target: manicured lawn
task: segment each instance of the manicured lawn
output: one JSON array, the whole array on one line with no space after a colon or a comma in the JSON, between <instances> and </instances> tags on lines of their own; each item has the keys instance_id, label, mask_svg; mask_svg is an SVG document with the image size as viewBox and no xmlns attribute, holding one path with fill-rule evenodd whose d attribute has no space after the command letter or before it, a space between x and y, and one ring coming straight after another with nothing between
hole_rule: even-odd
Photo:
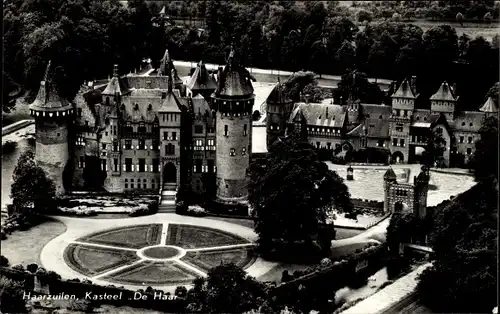
<instances>
[{"instance_id":1,"label":"manicured lawn","mask_svg":"<svg viewBox=\"0 0 500 314\"><path fill-rule=\"evenodd\" d=\"M121 247L134 248L138 249L147 246L159 244L161 235L161 231L162 225L158 224L152 224L150 225L139 225L108 230L84 237L79 239L79 241L95 243L108 245Z\"/></svg>"},{"instance_id":2,"label":"manicured lawn","mask_svg":"<svg viewBox=\"0 0 500 314\"><path fill-rule=\"evenodd\" d=\"M247 219L230 218L220 217L211 216L207 218L209 218L214 220L218 220L227 222L239 225L250 228L250 229L254 229L254 225L253 220Z\"/></svg>"},{"instance_id":3,"label":"manicured lawn","mask_svg":"<svg viewBox=\"0 0 500 314\"><path fill-rule=\"evenodd\" d=\"M68 247L64 253L64 257L65 261L70 267L76 271L89 276L92 276L102 272L107 271L120 266L128 264L134 261L138 260L138 256L133 251L125 251L103 248L93 247L76 244L73 244Z\"/></svg>"},{"instance_id":4,"label":"manicured lawn","mask_svg":"<svg viewBox=\"0 0 500 314\"><path fill-rule=\"evenodd\" d=\"M166 245L173 245L182 247L188 249L219 246L237 244L248 243L248 241L235 235L213 229L196 226L169 224Z\"/></svg>"},{"instance_id":5,"label":"manicured lawn","mask_svg":"<svg viewBox=\"0 0 500 314\"><path fill-rule=\"evenodd\" d=\"M1 241L1 254L7 257L11 265L20 264L27 265L31 263L36 263L41 266L40 255L43 247L54 238L66 231L66 226L61 222L48 218L48 220L25 231L16 231L9 235L7 239Z\"/></svg>"},{"instance_id":6,"label":"manicured lawn","mask_svg":"<svg viewBox=\"0 0 500 314\"><path fill-rule=\"evenodd\" d=\"M173 262L152 262L147 261L123 270L119 272L106 277L104 279L111 282L119 284L144 285L145 287L149 285L184 284L190 284L196 276L189 271L185 269Z\"/></svg>"},{"instance_id":7,"label":"manicured lawn","mask_svg":"<svg viewBox=\"0 0 500 314\"><path fill-rule=\"evenodd\" d=\"M208 251L188 252L186 256L182 260L187 262L190 264L207 272L214 267L218 266L222 263L233 263L243 268L245 268L251 265L255 258L253 253L251 249L245 248L240 248L238 249L233 249L212 251Z\"/></svg>"}]
</instances>

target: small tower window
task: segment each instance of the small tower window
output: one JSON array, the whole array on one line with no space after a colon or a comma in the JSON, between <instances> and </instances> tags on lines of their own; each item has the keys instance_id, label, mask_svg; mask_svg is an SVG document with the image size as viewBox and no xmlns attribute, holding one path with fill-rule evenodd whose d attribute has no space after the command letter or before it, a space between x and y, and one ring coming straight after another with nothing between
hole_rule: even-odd
<instances>
[{"instance_id":1,"label":"small tower window","mask_svg":"<svg viewBox=\"0 0 500 314\"><path fill-rule=\"evenodd\" d=\"M242 153L241 153L243 156L246 155L246 149L244 146L242 149Z\"/></svg>"},{"instance_id":2,"label":"small tower window","mask_svg":"<svg viewBox=\"0 0 500 314\"><path fill-rule=\"evenodd\" d=\"M244 124L243 133L244 136L247 136L247 124Z\"/></svg>"},{"instance_id":3,"label":"small tower window","mask_svg":"<svg viewBox=\"0 0 500 314\"><path fill-rule=\"evenodd\" d=\"M235 148L230 148L230 156L235 156Z\"/></svg>"},{"instance_id":4,"label":"small tower window","mask_svg":"<svg viewBox=\"0 0 500 314\"><path fill-rule=\"evenodd\" d=\"M139 110L139 105L136 103L134 107L134 111L135 109L136 111Z\"/></svg>"},{"instance_id":5,"label":"small tower window","mask_svg":"<svg viewBox=\"0 0 500 314\"><path fill-rule=\"evenodd\" d=\"M105 102L106 105L109 105L110 104L110 100L109 97L106 97Z\"/></svg>"},{"instance_id":6,"label":"small tower window","mask_svg":"<svg viewBox=\"0 0 500 314\"><path fill-rule=\"evenodd\" d=\"M148 107L148 111L151 111L152 109L152 104L149 104Z\"/></svg>"},{"instance_id":7,"label":"small tower window","mask_svg":"<svg viewBox=\"0 0 500 314\"><path fill-rule=\"evenodd\" d=\"M225 125L224 128L224 136L228 136L228 125Z\"/></svg>"},{"instance_id":8,"label":"small tower window","mask_svg":"<svg viewBox=\"0 0 500 314\"><path fill-rule=\"evenodd\" d=\"M462 126L465 126L467 124L464 122L462 122Z\"/></svg>"}]
</instances>

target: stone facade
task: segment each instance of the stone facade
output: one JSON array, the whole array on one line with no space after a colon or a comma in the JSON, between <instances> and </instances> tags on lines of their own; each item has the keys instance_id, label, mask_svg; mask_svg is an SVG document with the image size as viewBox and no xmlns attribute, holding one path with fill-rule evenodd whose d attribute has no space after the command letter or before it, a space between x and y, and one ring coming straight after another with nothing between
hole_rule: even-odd
<instances>
[{"instance_id":1,"label":"stone facade","mask_svg":"<svg viewBox=\"0 0 500 314\"><path fill-rule=\"evenodd\" d=\"M217 76L209 74L201 62L185 86L178 77L167 49L157 75L145 76L131 75L121 76L116 64L109 84L99 87L89 84L82 86L73 103L62 100L54 89L49 99L58 106L58 119L49 119L49 114L56 106L46 101L46 83L42 81L39 99L30 107L36 118L37 146L36 158L46 170L61 169L56 175L58 188L62 193L62 172L68 159L74 166L73 189L85 188L83 175L88 168L91 159L101 166L90 170L105 177L103 187L110 192L157 193L163 189L175 190L182 186L190 186L195 192L202 193L206 190L204 176L213 177L211 184L215 185L215 175L219 183L216 196L226 201L241 200L247 196L246 177L252 151L252 125L251 114L254 100L253 89L248 71L237 63L233 49L225 67L221 68ZM59 118L64 113L68 120Z\"/></svg>"},{"instance_id":2,"label":"stone facade","mask_svg":"<svg viewBox=\"0 0 500 314\"><path fill-rule=\"evenodd\" d=\"M439 130L445 141L446 149L443 154L444 166L462 166L468 163L475 150L475 142L479 137L479 130L483 120L487 115L498 114L498 106L491 98L477 111L457 111L456 106L458 99L455 89L444 82L429 100L429 108L416 108L416 101L419 96L416 92L416 77L405 79L391 95L392 102L391 106L375 104L364 104L350 96L346 105L338 105L328 102L320 103L295 103L291 108L283 84L278 83L267 100L267 125L268 147L280 136L284 136L292 126L307 129L307 140L315 147L331 149L336 156L341 157L345 155L343 147L346 142L350 143L349 149L360 150L367 148L375 148L389 152L391 163L415 163L420 161L427 147L431 132ZM335 123L331 117L327 118L327 111L335 113ZM286 127L275 128L285 123Z\"/></svg>"}]
</instances>

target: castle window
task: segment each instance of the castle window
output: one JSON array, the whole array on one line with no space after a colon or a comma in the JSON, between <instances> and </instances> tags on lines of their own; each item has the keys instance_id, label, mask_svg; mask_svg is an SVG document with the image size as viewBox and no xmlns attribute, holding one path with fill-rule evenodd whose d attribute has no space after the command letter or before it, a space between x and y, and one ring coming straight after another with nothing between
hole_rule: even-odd
<instances>
[{"instance_id":1,"label":"castle window","mask_svg":"<svg viewBox=\"0 0 500 314\"><path fill-rule=\"evenodd\" d=\"M106 172L107 170L107 166L106 159L101 159L101 171L102 171Z\"/></svg>"},{"instance_id":2,"label":"castle window","mask_svg":"<svg viewBox=\"0 0 500 314\"><path fill-rule=\"evenodd\" d=\"M377 143L377 147L383 147L384 145L384 140L378 140Z\"/></svg>"},{"instance_id":3,"label":"castle window","mask_svg":"<svg viewBox=\"0 0 500 314\"><path fill-rule=\"evenodd\" d=\"M459 141L460 143L464 143L464 136L460 136L459 139Z\"/></svg>"},{"instance_id":4,"label":"castle window","mask_svg":"<svg viewBox=\"0 0 500 314\"><path fill-rule=\"evenodd\" d=\"M142 150L146 149L145 140L143 139L139 139L138 142L138 149Z\"/></svg>"},{"instance_id":5,"label":"castle window","mask_svg":"<svg viewBox=\"0 0 500 314\"><path fill-rule=\"evenodd\" d=\"M133 133L133 127L129 121L126 122L125 132L128 133Z\"/></svg>"},{"instance_id":6,"label":"castle window","mask_svg":"<svg viewBox=\"0 0 500 314\"><path fill-rule=\"evenodd\" d=\"M234 148L230 148L230 156L235 156L235 149Z\"/></svg>"},{"instance_id":7,"label":"castle window","mask_svg":"<svg viewBox=\"0 0 500 314\"><path fill-rule=\"evenodd\" d=\"M146 169L145 164L145 159L143 158L139 158L139 162L138 169L139 167L138 171L140 172L144 172L146 171L145 167Z\"/></svg>"},{"instance_id":8,"label":"castle window","mask_svg":"<svg viewBox=\"0 0 500 314\"><path fill-rule=\"evenodd\" d=\"M163 112L162 117L163 122L165 122L166 117L166 113L165 115Z\"/></svg>"},{"instance_id":9,"label":"castle window","mask_svg":"<svg viewBox=\"0 0 500 314\"><path fill-rule=\"evenodd\" d=\"M473 125L472 121L469 125L471 128Z\"/></svg>"},{"instance_id":10,"label":"castle window","mask_svg":"<svg viewBox=\"0 0 500 314\"><path fill-rule=\"evenodd\" d=\"M79 136L78 136L76 141L76 145L79 146L85 146L85 139L83 137Z\"/></svg>"},{"instance_id":11,"label":"castle window","mask_svg":"<svg viewBox=\"0 0 500 314\"><path fill-rule=\"evenodd\" d=\"M117 125L113 126L113 135L117 135L117 126L115 126Z\"/></svg>"},{"instance_id":12,"label":"castle window","mask_svg":"<svg viewBox=\"0 0 500 314\"><path fill-rule=\"evenodd\" d=\"M124 186L125 189L128 189L128 183L125 183ZM126 180L125 178L125 182L128 182Z\"/></svg>"},{"instance_id":13,"label":"castle window","mask_svg":"<svg viewBox=\"0 0 500 314\"><path fill-rule=\"evenodd\" d=\"M79 161L79 165L78 163L79 168L84 168L85 166L85 160L83 156L80 156Z\"/></svg>"},{"instance_id":14,"label":"castle window","mask_svg":"<svg viewBox=\"0 0 500 314\"><path fill-rule=\"evenodd\" d=\"M168 138L168 132L163 132L163 140L167 140Z\"/></svg>"},{"instance_id":15,"label":"castle window","mask_svg":"<svg viewBox=\"0 0 500 314\"><path fill-rule=\"evenodd\" d=\"M108 136L109 135L108 131L105 131L105 136Z\"/></svg>"},{"instance_id":16,"label":"castle window","mask_svg":"<svg viewBox=\"0 0 500 314\"><path fill-rule=\"evenodd\" d=\"M158 132L158 127L159 127L158 123L154 122L156 123L153 123L152 128L152 132L154 133Z\"/></svg>"},{"instance_id":17,"label":"castle window","mask_svg":"<svg viewBox=\"0 0 500 314\"><path fill-rule=\"evenodd\" d=\"M128 139L130 140L125 140L125 149L132 149L132 140Z\"/></svg>"},{"instance_id":18,"label":"castle window","mask_svg":"<svg viewBox=\"0 0 500 314\"><path fill-rule=\"evenodd\" d=\"M152 109L152 104L149 104L147 109L149 110L147 111L151 111Z\"/></svg>"},{"instance_id":19,"label":"castle window","mask_svg":"<svg viewBox=\"0 0 500 314\"><path fill-rule=\"evenodd\" d=\"M436 133L440 135L444 134L443 133L443 129L440 127L436 129Z\"/></svg>"},{"instance_id":20,"label":"castle window","mask_svg":"<svg viewBox=\"0 0 500 314\"><path fill-rule=\"evenodd\" d=\"M466 150L467 154L467 155L471 155L472 153L472 148L467 148L467 152Z\"/></svg>"},{"instance_id":21,"label":"castle window","mask_svg":"<svg viewBox=\"0 0 500 314\"><path fill-rule=\"evenodd\" d=\"M225 125L224 128L224 136L228 136L228 125Z\"/></svg>"},{"instance_id":22,"label":"castle window","mask_svg":"<svg viewBox=\"0 0 500 314\"><path fill-rule=\"evenodd\" d=\"M400 139L400 145L401 147L405 147L405 140L404 139Z\"/></svg>"},{"instance_id":23,"label":"castle window","mask_svg":"<svg viewBox=\"0 0 500 314\"><path fill-rule=\"evenodd\" d=\"M472 137L468 137L468 143L473 143L473 138Z\"/></svg>"},{"instance_id":24,"label":"castle window","mask_svg":"<svg viewBox=\"0 0 500 314\"><path fill-rule=\"evenodd\" d=\"M203 133L203 126L201 125L195 125L194 128L194 133L199 134Z\"/></svg>"},{"instance_id":25,"label":"castle window","mask_svg":"<svg viewBox=\"0 0 500 314\"><path fill-rule=\"evenodd\" d=\"M427 117L425 115L423 119L425 121L427 121Z\"/></svg>"},{"instance_id":26,"label":"castle window","mask_svg":"<svg viewBox=\"0 0 500 314\"><path fill-rule=\"evenodd\" d=\"M140 133L146 133L147 130L146 129L145 123L144 122L140 122L139 124L138 131Z\"/></svg>"},{"instance_id":27,"label":"castle window","mask_svg":"<svg viewBox=\"0 0 500 314\"><path fill-rule=\"evenodd\" d=\"M106 150L106 145L104 142L102 145L102 150Z\"/></svg>"},{"instance_id":28,"label":"castle window","mask_svg":"<svg viewBox=\"0 0 500 314\"><path fill-rule=\"evenodd\" d=\"M398 146L398 142L397 138L393 138L393 142L392 145L394 146Z\"/></svg>"},{"instance_id":29,"label":"castle window","mask_svg":"<svg viewBox=\"0 0 500 314\"><path fill-rule=\"evenodd\" d=\"M408 111L406 110L403 111L403 116L406 117L408 116Z\"/></svg>"},{"instance_id":30,"label":"castle window","mask_svg":"<svg viewBox=\"0 0 500 314\"><path fill-rule=\"evenodd\" d=\"M152 140L152 150L157 151L159 149L159 145L157 140Z\"/></svg>"},{"instance_id":31,"label":"castle window","mask_svg":"<svg viewBox=\"0 0 500 314\"><path fill-rule=\"evenodd\" d=\"M113 151L116 152L118 151L118 143L119 142L115 141L113 143Z\"/></svg>"},{"instance_id":32,"label":"castle window","mask_svg":"<svg viewBox=\"0 0 500 314\"><path fill-rule=\"evenodd\" d=\"M110 120L109 117L106 117L105 120L105 125L109 125L110 124Z\"/></svg>"},{"instance_id":33,"label":"castle window","mask_svg":"<svg viewBox=\"0 0 500 314\"><path fill-rule=\"evenodd\" d=\"M242 149L242 153L241 153L243 156L246 155L246 149L244 146Z\"/></svg>"},{"instance_id":34,"label":"castle window","mask_svg":"<svg viewBox=\"0 0 500 314\"><path fill-rule=\"evenodd\" d=\"M152 172L156 172L155 173L159 172L159 160L158 158L154 158L153 160L152 158Z\"/></svg>"},{"instance_id":35,"label":"castle window","mask_svg":"<svg viewBox=\"0 0 500 314\"><path fill-rule=\"evenodd\" d=\"M168 155L174 155L175 153L175 147L174 145L169 143L168 145L165 145L165 154Z\"/></svg>"},{"instance_id":36,"label":"castle window","mask_svg":"<svg viewBox=\"0 0 500 314\"><path fill-rule=\"evenodd\" d=\"M134 108L134 110L137 110L135 111L139 110L139 106L138 103L135 103Z\"/></svg>"},{"instance_id":37,"label":"castle window","mask_svg":"<svg viewBox=\"0 0 500 314\"><path fill-rule=\"evenodd\" d=\"M125 158L125 172L131 172L132 170L132 158Z\"/></svg>"},{"instance_id":38,"label":"castle window","mask_svg":"<svg viewBox=\"0 0 500 314\"><path fill-rule=\"evenodd\" d=\"M327 142L327 147L330 151L331 147L331 142Z\"/></svg>"},{"instance_id":39,"label":"castle window","mask_svg":"<svg viewBox=\"0 0 500 314\"><path fill-rule=\"evenodd\" d=\"M110 104L110 100L109 97L106 97L105 102L106 105L109 105Z\"/></svg>"},{"instance_id":40,"label":"castle window","mask_svg":"<svg viewBox=\"0 0 500 314\"><path fill-rule=\"evenodd\" d=\"M316 148L318 148L319 150L320 146L320 142L316 142Z\"/></svg>"},{"instance_id":41,"label":"castle window","mask_svg":"<svg viewBox=\"0 0 500 314\"><path fill-rule=\"evenodd\" d=\"M197 150L203 150L203 140L199 139L196 139L195 141L195 145L194 149Z\"/></svg>"},{"instance_id":42,"label":"castle window","mask_svg":"<svg viewBox=\"0 0 500 314\"><path fill-rule=\"evenodd\" d=\"M379 115L379 119L383 119L383 116L381 115Z\"/></svg>"},{"instance_id":43,"label":"castle window","mask_svg":"<svg viewBox=\"0 0 500 314\"><path fill-rule=\"evenodd\" d=\"M114 172L118 172L119 166L119 164L118 159L114 158L116 159L113 159L113 170Z\"/></svg>"},{"instance_id":44,"label":"castle window","mask_svg":"<svg viewBox=\"0 0 500 314\"><path fill-rule=\"evenodd\" d=\"M195 161L194 170L193 168L195 174L196 173L201 173L202 171L202 160L200 159L196 159Z\"/></svg>"},{"instance_id":45,"label":"castle window","mask_svg":"<svg viewBox=\"0 0 500 314\"><path fill-rule=\"evenodd\" d=\"M243 136L247 136L247 124L244 124L243 131Z\"/></svg>"},{"instance_id":46,"label":"castle window","mask_svg":"<svg viewBox=\"0 0 500 314\"><path fill-rule=\"evenodd\" d=\"M467 124L464 122L462 122L462 126L465 126Z\"/></svg>"},{"instance_id":47,"label":"castle window","mask_svg":"<svg viewBox=\"0 0 500 314\"><path fill-rule=\"evenodd\" d=\"M399 132L403 132L403 125L401 124L397 124L395 128L396 131Z\"/></svg>"},{"instance_id":48,"label":"castle window","mask_svg":"<svg viewBox=\"0 0 500 314\"><path fill-rule=\"evenodd\" d=\"M172 140L175 141L177 140L177 135L176 137L177 133L176 132L172 132Z\"/></svg>"},{"instance_id":49,"label":"castle window","mask_svg":"<svg viewBox=\"0 0 500 314\"><path fill-rule=\"evenodd\" d=\"M214 172L215 167L215 163L214 160L209 160L211 159L207 160L207 172L210 173L214 173L215 171Z\"/></svg>"},{"instance_id":50,"label":"castle window","mask_svg":"<svg viewBox=\"0 0 500 314\"><path fill-rule=\"evenodd\" d=\"M215 133L215 128L211 127L207 127L207 132L210 133Z\"/></svg>"},{"instance_id":51,"label":"castle window","mask_svg":"<svg viewBox=\"0 0 500 314\"><path fill-rule=\"evenodd\" d=\"M131 183L130 186L131 189L134 189L134 183ZM133 179L132 178L132 180L133 180Z\"/></svg>"},{"instance_id":52,"label":"castle window","mask_svg":"<svg viewBox=\"0 0 500 314\"><path fill-rule=\"evenodd\" d=\"M416 120L419 121L420 119L420 117L418 116L416 116Z\"/></svg>"}]
</instances>

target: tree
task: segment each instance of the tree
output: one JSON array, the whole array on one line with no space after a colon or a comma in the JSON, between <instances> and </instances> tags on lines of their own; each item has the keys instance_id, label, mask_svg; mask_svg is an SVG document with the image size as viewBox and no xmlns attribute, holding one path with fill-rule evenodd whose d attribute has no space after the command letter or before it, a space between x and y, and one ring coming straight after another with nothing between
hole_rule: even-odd
<instances>
[{"instance_id":1,"label":"tree","mask_svg":"<svg viewBox=\"0 0 500 314\"><path fill-rule=\"evenodd\" d=\"M476 149L472 159L472 164L476 181L485 183L498 184L498 141L499 137L498 132L498 118L494 116L490 116L485 119L481 128L479 131L481 138L475 143Z\"/></svg>"},{"instance_id":2,"label":"tree","mask_svg":"<svg viewBox=\"0 0 500 314\"><path fill-rule=\"evenodd\" d=\"M285 91L288 97L296 102L302 101L300 96L303 90L307 85L317 83L314 72L298 72L291 75L284 84L285 86Z\"/></svg>"},{"instance_id":3,"label":"tree","mask_svg":"<svg viewBox=\"0 0 500 314\"><path fill-rule=\"evenodd\" d=\"M332 208L339 211L352 212L353 208L347 187L337 173L328 169L327 165L319 160L317 152L309 143L303 141L295 134L280 142L276 142L262 161L253 163L250 168L249 201L256 213L255 230L259 236L258 243L262 253L292 253L294 249L301 248L313 253L320 230L326 223L326 215ZM320 248L325 251L329 246Z\"/></svg>"},{"instance_id":4,"label":"tree","mask_svg":"<svg viewBox=\"0 0 500 314\"><path fill-rule=\"evenodd\" d=\"M360 10L357 15L358 22L362 23L366 21L369 22L371 22L373 18L371 14L368 11L364 10Z\"/></svg>"},{"instance_id":5,"label":"tree","mask_svg":"<svg viewBox=\"0 0 500 314\"><path fill-rule=\"evenodd\" d=\"M0 276L0 309L2 313L27 313L26 303L23 297L24 289L23 285L17 282L10 280L3 276Z\"/></svg>"},{"instance_id":6,"label":"tree","mask_svg":"<svg viewBox=\"0 0 500 314\"><path fill-rule=\"evenodd\" d=\"M460 23L461 26L463 26L463 22L464 18L463 14L459 12L459 14L458 12L456 16L456 20L459 24Z\"/></svg>"},{"instance_id":7,"label":"tree","mask_svg":"<svg viewBox=\"0 0 500 314\"><path fill-rule=\"evenodd\" d=\"M446 142L440 133L439 134L436 130L432 130L428 138L427 143L426 150L423 157L424 159L423 163L429 168L435 166L433 165L438 165L438 167L442 166L444 161L443 154L446 149Z\"/></svg>"},{"instance_id":8,"label":"tree","mask_svg":"<svg viewBox=\"0 0 500 314\"><path fill-rule=\"evenodd\" d=\"M483 19L486 23L490 24L492 21L492 16L490 12L488 12L484 15Z\"/></svg>"},{"instance_id":9,"label":"tree","mask_svg":"<svg viewBox=\"0 0 500 314\"><path fill-rule=\"evenodd\" d=\"M33 207L39 213L52 209L54 204L55 190L55 186L52 180L48 178L44 170L40 167L36 165L35 160L34 151L28 150L21 154L13 173L13 183L11 187L11 197L16 210L25 212L23 211Z\"/></svg>"},{"instance_id":10,"label":"tree","mask_svg":"<svg viewBox=\"0 0 500 314\"><path fill-rule=\"evenodd\" d=\"M260 307L266 297L265 286L252 277L248 276L244 270L232 263L228 264L222 264L211 269L208 273L207 278L198 278L193 281L194 287L188 291L187 296L188 305L187 310L190 312L213 313L243 313Z\"/></svg>"}]
</instances>

